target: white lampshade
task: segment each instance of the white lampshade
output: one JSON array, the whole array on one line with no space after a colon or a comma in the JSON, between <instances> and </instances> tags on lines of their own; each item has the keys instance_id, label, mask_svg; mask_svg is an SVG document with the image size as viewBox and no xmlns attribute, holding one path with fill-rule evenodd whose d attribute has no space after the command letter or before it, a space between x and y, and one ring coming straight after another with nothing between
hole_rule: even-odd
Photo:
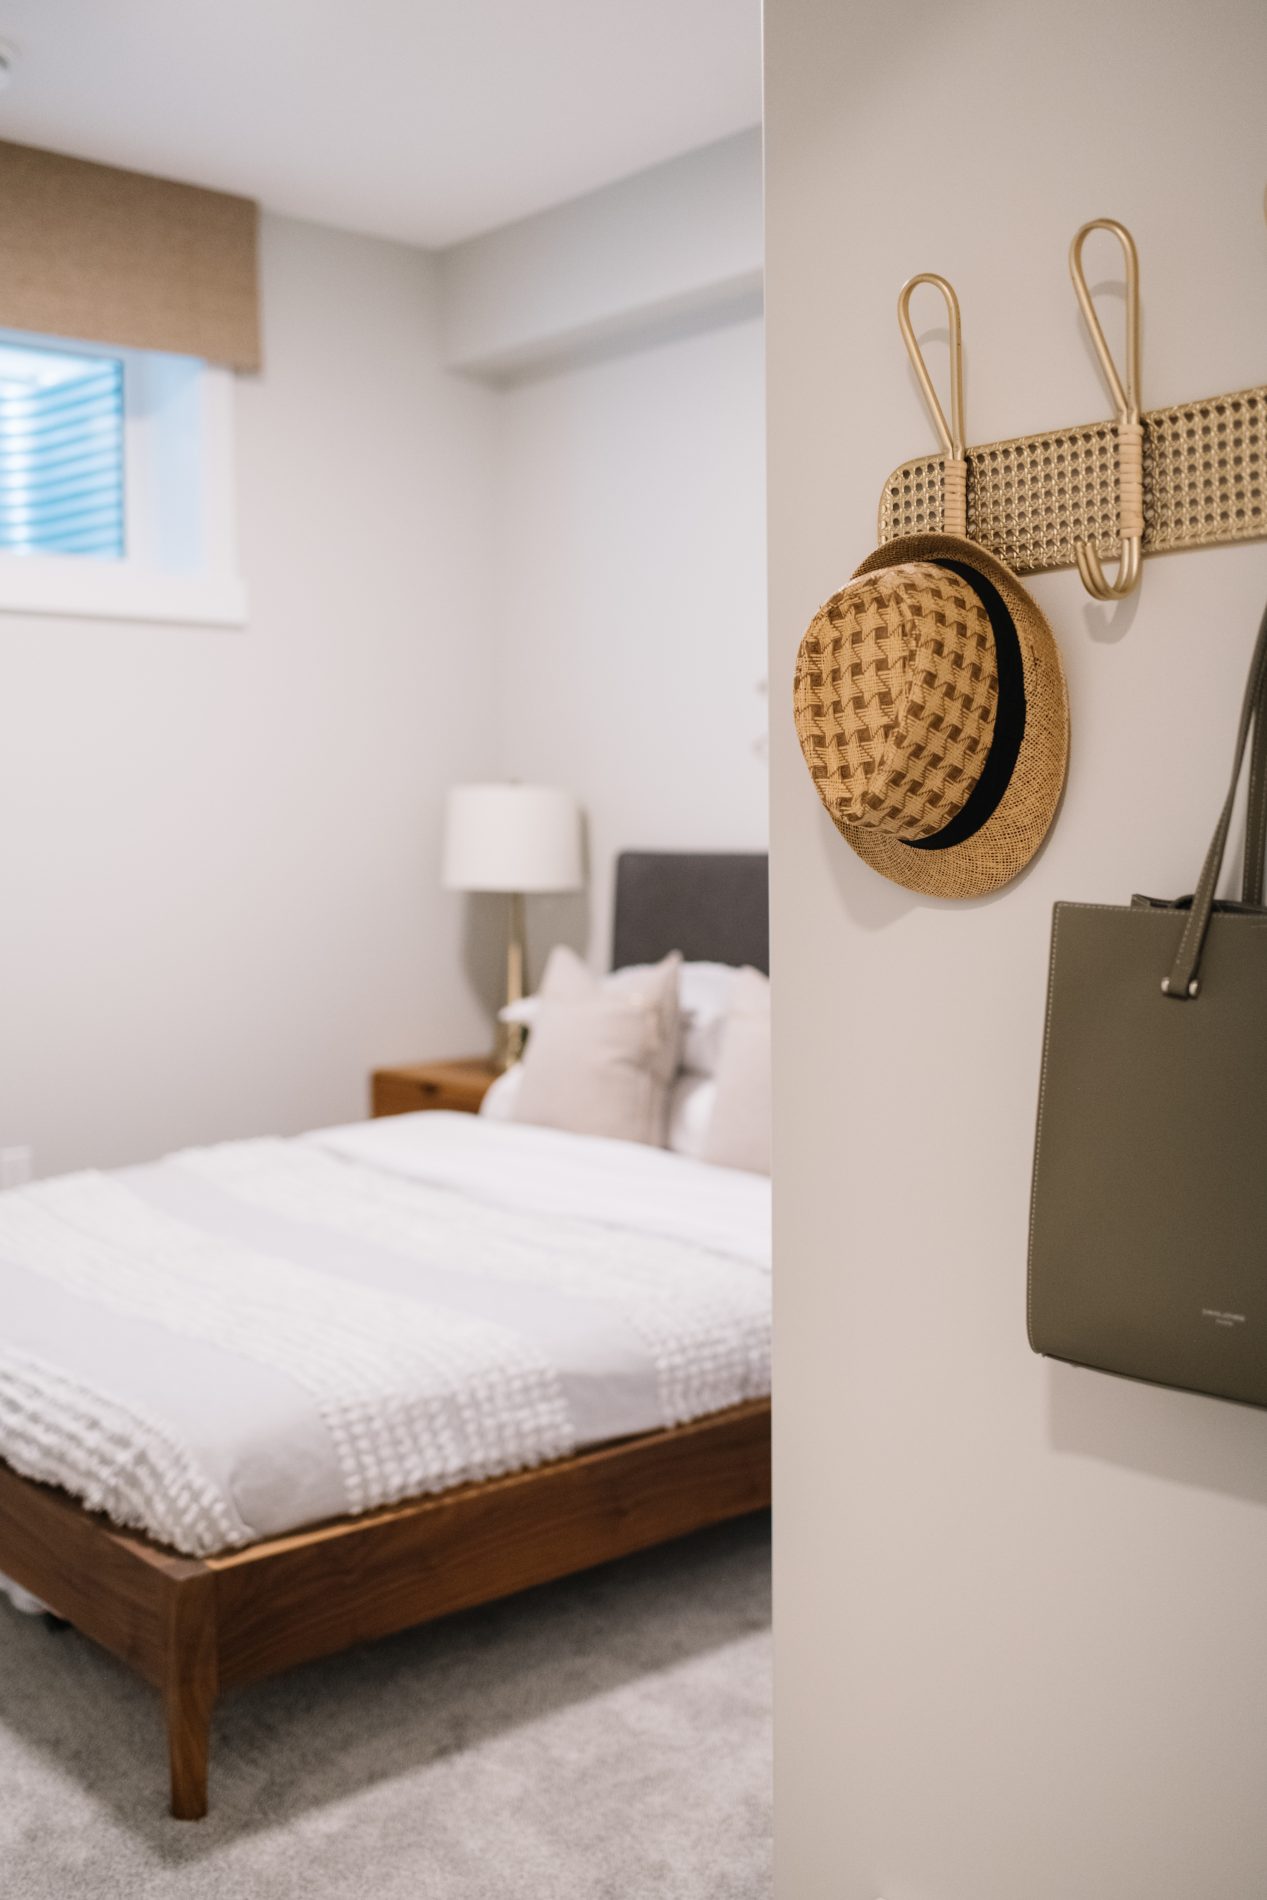
<instances>
[{"instance_id":1,"label":"white lampshade","mask_svg":"<svg viewBox=\"0 0 1267 1900\"><path fill-rule=\"evenodd\" d=\"M496 783L457 786L448 793L444 841L443 886L456 890L531 893L573 891L583 885L580 812L573 795L561 789L524 784Z\"/></svg>"}]
</instances>

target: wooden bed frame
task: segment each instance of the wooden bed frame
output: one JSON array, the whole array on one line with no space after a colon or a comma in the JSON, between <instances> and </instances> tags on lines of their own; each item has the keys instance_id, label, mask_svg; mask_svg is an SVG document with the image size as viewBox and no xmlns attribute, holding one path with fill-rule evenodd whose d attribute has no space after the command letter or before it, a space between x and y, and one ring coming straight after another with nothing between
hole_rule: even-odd
<instances>
[{"instance_id":1,"label":"wooden bed frame","mask_svg":"<svg viewBox=\"0 0 1267 1900\"><path fill-rule=\"evenodd\" d=\"M763 1399L669 1430L617 1442L547 1466L356 1517L346 1517L204 1560L191 1559L116 1527L60 1491L23 1479L0 1461L0 1569L86 1636L112 1652L162 1692L168 1739L172 1815L195 1820L206 1814L209 1724L217 1694L299 1664L566 1575L763 1507L770 1501L770 1403Z\"/></svg>"},{"instance_id":2,"label":"wooden bed frame","mask_svg":"<svg viewBox=\"0 0 1267 1900\"><path fill-rule=\"evenodd\" d=\"M549 1581L764 1507L770 1503L770 1401L761 1399L678 1427L618 1441L530 1471L308 1528L204 1560L190 1559L93 1514L63 1492L25 1479L0 1460L0 1570L159 1689L166 1717L173 1816L194 1820L206 1814L209 1724L217 1694L290 1667ZM766 861L759 853L624 853L617 862L613 961L653 962L675 947L693 959L769 966Z\"/></svg>"}]
</instances>

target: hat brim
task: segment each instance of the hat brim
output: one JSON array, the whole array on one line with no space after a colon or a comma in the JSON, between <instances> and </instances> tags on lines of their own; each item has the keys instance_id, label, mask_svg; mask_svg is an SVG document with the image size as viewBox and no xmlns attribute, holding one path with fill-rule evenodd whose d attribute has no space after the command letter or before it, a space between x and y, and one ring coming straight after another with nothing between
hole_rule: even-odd
<instances>
[{"instance_id":1,"label":"hat brim","mask_svg":"<svg viewBox=\"0 0 1267 1900\"><path fill-rule=\"evenodd\" d=\"M1014 625L1021 654L1025 703L1025 724L1016 762L1004 793L989 818L971 837L940 849L915 848L889 833L859 824L838 826L851 848L871 867L908 890L944 898L960 899L988 894L1013 880L1034 857L1056 815L1065 782L1069 743L1068 699L1062 664L1052 631L1039 608L1009 569L989 552L969 540L945 534L922 534L897 538L878 549L859 566L853 578L907 562L954 561L981 573L1001 596Z\"/></svg>"}]
</instances>

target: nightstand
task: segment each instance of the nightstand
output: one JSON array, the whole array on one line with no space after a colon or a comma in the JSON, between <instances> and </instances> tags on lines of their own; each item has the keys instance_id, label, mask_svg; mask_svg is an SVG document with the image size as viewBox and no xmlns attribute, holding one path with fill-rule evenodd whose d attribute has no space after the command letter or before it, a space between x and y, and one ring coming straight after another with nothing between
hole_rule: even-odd
<instances>
[{"instance_id":1,"label":"nightstand","mask_svg":"<svg viewBox=\"0 0 1267 1900\"><path fill-rule=\"evenodd\" d=\"M371 1090L371 1114L376 1117L426 1110L441 1110L475 1113L498 1071L489 1057L399 1065L373 1071Z\"/></svg>"}]
</instances>

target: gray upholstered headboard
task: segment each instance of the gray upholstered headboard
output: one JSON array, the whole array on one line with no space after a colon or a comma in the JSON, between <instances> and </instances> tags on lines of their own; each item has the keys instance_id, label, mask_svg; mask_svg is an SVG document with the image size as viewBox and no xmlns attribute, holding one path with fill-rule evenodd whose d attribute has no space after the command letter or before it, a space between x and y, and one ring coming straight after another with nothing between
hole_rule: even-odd
<instances>
[{"instance_id":1,"label":"gray upholstered headboard","mask_svg":"<svg viewBox=\"0 0 1267 1900\"><path fill-rule=\"evenodd\" d=\"M713 961L737 965L748 964L768 973L769 952L768 859L765 853L628 852L617 857L612 967L657 961L676 948L689 961Z\"/></svg>"}]
</instances>

